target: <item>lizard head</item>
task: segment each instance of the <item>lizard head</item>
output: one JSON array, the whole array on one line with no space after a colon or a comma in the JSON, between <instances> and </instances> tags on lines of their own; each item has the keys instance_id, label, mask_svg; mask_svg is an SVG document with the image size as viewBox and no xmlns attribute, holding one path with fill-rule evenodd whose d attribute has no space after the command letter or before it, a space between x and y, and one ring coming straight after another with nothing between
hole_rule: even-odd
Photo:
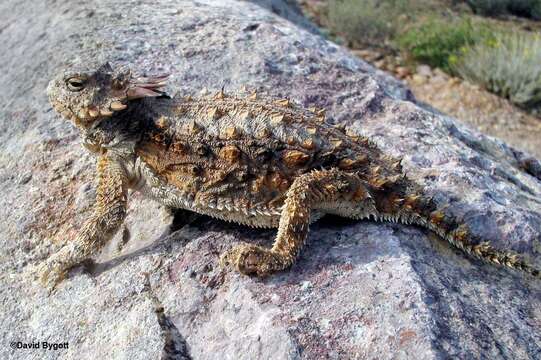
<instances>
[{"instance_id":1,"label":"lizard head","mask_svg":"<svg viewBox=\"0 0 541 360\"><path fill-rule=\"evenodd\" d=\"M113 116L114 113L126 109L130 100L146 97L154 97L164 94L160 90L164 85L168 75L152 77L135 77L128 68L124 67L114 69L107 63L94 70L68 70L61 73L50 82L47 89L49 100L54 109L66 118L71 120L78 126L89 127L107 117Z\"/></svg>"}]
</instances>

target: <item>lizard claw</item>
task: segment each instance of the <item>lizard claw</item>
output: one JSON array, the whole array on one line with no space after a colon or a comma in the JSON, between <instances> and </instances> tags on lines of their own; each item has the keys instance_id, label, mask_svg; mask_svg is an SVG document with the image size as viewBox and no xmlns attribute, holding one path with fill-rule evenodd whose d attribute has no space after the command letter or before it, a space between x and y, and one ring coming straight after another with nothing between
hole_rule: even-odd
<instances>
[{"instance_id":1,"label":"lizard claw","mask_svg":"<svg viewBox=\"0 0 541 360\"><path fill-rule=\"evenodd\" d=\"M46 261L31 270L33 277L38 280L41 285L51 293L61 281L65 279L66 275L66 271L61 269L48 261Z\"/></svg>"},{"instance_id":2,"label":"lizard claw","mask_svg":"<svg viewBox=\"0 0 541 360\"><path fill-rule=\"evenodd\" d=\"M246 275L256 275L260 277L264 277L269 275L274 272L284 269L286 267L280 256L272 251L252 244L241 244L235 246L223 254L220 260L220 265L225 266L232 265L239 272Z\"/></svg>"}]
</instances>

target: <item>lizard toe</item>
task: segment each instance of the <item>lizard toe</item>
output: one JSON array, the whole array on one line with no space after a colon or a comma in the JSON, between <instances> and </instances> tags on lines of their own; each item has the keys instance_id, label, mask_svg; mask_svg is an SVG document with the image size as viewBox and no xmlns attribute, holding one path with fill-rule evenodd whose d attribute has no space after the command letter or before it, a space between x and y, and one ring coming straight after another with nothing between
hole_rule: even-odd
<instances>
[{"instance_id":1,"label":"lizard toe","mask_svg":"<svg viewBox=\"0 0 541 360\"><path fill-rule=\"evenodd\" d=\"M235 246L221 256L220 263L221 266L232 266L239 272L245 275L255 275L261 277L266 276L279 269L277 266L278 262L274 253L270 250L251 244L241 244Z\"/></svg>"},{"instance_id":2,"label":"lizard toe","mask_svg":"<svg viewBox=\"0 0 541 360\"><path fill-rule=\"evenodd\" d=\"M279 270L283 269L282 262L278 256L273 251L254 245L247 245L240 249L239 250L235 265L238 271L246 275L255 275L259 277L265 277Z\"/></svg>"},{"instance_id":3,"label":"lizard toe","mask_svg":"<svg viewBox=\"0 0 541 360\"><path fill-rule=\"evenodd\" d=\"M34 271L33 270L34 275L42 286L50 292L52 292L60 282L65 279L66 275L66 271L52 265L46 262L38 266Z\"/></svg>"}]
</instances>

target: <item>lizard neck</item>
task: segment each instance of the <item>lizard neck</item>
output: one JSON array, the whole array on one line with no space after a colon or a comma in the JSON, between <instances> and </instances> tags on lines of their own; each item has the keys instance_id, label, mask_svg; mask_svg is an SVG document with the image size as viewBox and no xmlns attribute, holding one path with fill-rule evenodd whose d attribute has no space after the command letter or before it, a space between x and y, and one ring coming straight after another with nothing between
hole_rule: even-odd
<instances>
[{"instance_id":1,"label":"lizard neck","mask_svg":"<svg viewBox=\"0 0 541 360\"><path fill-rule=\"evenodd\" d=\"M117 150L120 149L124 151L133 151L135 143L139 140L140 134L138 130L140 126L138 119L131 114L131 111L128 111L124 114L120 114L103 120L91 126L79 127L82 143L90 152L98 154L103 154L113 149Z\"/></svg>"}]
</instances>

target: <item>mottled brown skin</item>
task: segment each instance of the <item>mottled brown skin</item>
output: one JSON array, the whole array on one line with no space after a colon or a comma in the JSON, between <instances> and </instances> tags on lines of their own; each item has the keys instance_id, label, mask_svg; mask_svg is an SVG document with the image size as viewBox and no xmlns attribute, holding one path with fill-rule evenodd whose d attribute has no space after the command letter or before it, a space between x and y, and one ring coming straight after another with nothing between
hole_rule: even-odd
<instances>
[{"instance_id":1,"label":"mottled brown skin","mask_svg":"<svg viewBox=\"0 0 541 360\"><path fill-rule=\"evenodd\" d=\"M307 237L309 224L325 214L333 214L358 219L367 218L413 223L427 227L468 253L487 261L523 270L537 276L537 272L515 254L497 251L485 242L472 238L467 228L450 218L430 199L423 195L422 189L404 176L399 161L384 154L369 140L325 123L323 110L300 108L287 100L261 98L255 93L240 97L219 92L215 95L196 98L168 98L160 91L166 77L134 78L129 71L105 65L94 71L64 72L49 83L48 94L53 107L80 128L84 146L99 156L98 168L99 184L94 214L87 222L76 239L48 259L39 270L42 281L49 287L54 286L69 268L95 253L113 236L125 217L128 188L140 191L167 206L185 209L222 219L257 227L279 228L273 247L269 249L249 244L238 245L222 256L222 263L234 265L241 273L265 276L288 267L295 261Z\"/></svg>"}]
</instances>

